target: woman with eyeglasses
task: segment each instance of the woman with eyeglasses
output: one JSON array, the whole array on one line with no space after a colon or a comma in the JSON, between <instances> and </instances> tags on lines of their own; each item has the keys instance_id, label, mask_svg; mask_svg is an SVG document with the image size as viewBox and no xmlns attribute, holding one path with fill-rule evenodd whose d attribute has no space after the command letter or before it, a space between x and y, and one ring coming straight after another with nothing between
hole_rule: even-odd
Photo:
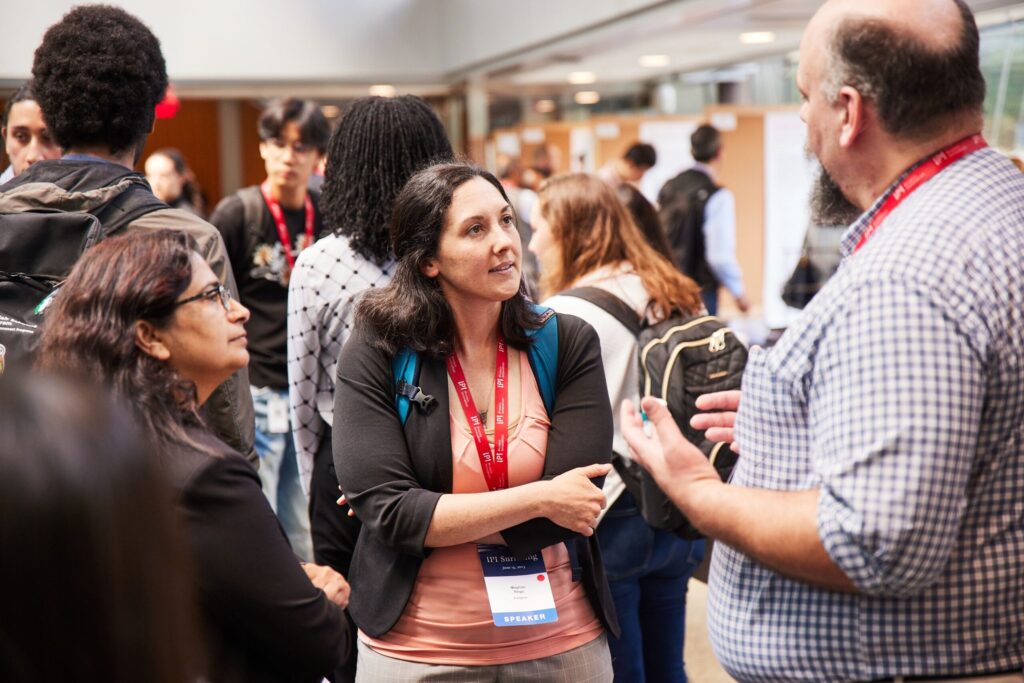
<instances>
[{"instance_id":1,"label":"woman with eyeglasses","mask_svg":"<svg viewBox=\"0 0 1024 683\"><path fill-rule=\"evenodd\" d=\"M184 232L162 230L133 233L105 240L81 257L46 315L37 362L40 367L108 388L135 408L135 417L157 447L157 455L175 491L175 501L194 559L207 654L206 678L212 681L319 681L342 661L349 647L344 608L349 591L345 580L330 568L299 564L261 490L258 477L246 461L207 430L198 410L218 385L248 362L246 330L249 311L230 297Z\"/></svg>"}]
</instances>

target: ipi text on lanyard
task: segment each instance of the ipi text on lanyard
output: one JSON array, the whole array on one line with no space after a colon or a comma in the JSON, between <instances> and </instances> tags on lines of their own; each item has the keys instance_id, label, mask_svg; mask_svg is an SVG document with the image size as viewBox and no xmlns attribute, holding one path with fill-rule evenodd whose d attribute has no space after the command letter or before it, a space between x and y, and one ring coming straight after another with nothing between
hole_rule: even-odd
<instances>
[{"instance_id":1,"label":"ipi text on lanyard","mask_svg":"<svg viewBox=\"0 0 1024 683\"><path fill-rule=\"evenodd\" d=\"M456 354L452 353L447 360L447 369L470 427L475 445L479 456L482 472L490 492L509 487L507 454L508 448L508 400L508 350L506 340L499 334L497 342L497 352L494 390L495 404L495 429L493 450L487 438L483 423L472 396L463 370Z\"/></svg>"}]
</instances>

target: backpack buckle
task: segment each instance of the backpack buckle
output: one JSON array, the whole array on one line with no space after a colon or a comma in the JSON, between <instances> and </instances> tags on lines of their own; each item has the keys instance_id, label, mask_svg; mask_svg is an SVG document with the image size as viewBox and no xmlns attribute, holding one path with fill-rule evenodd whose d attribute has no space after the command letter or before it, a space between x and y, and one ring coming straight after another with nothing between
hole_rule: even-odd
<instances>
[{"instance_id":1,"label":"backpack buckle","mask_svg":"<svg viewBox=\"0 0 1024 683\"><path fill-rule=\"evenodd\" d=\"M413 385L403 380L399 380L396 385L396 392L400 395L415 403L422 412L429 414L437 404L437 400L431 395L425 394L419 386Z\"/></svg>"}]
</instances>

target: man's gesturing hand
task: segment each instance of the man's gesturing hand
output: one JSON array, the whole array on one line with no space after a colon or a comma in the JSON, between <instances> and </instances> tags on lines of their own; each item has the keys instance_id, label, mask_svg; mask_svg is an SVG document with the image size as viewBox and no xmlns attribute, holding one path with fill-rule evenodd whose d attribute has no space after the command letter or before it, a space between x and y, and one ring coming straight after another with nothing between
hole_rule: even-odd
<instances>
[{"instance_id":1,"label":"man's gesturing hand","mask_svg":"<svg viewBox=\"0 0 1024 683\"><path fill-rule=\"evenodd\" d=\"M698 397L696 401L697 408L703 411L716 411L697 414L690 421L690 425L696 430L706 430L706 439L715 442L727 442L735 453L740 453L740 446L734 439L734 426L741 395L740 390L734 390L705 394Z\"/></svg>"}]
</instances>

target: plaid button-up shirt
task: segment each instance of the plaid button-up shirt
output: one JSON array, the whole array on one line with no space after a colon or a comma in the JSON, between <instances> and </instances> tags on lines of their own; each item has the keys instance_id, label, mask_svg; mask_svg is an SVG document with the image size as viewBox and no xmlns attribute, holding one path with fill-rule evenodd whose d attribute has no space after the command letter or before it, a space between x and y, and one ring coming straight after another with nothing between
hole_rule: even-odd
<instances>
[{"instance_id":1,"label":"plaid button-up shirt","mask_svg":"<svg viewBox=\"0 0 1024 683\"><path fill-rule=\"evenodd\" d=\"M715 548L708 610L713 645L724 666L740 681L863 681L897 675L968 674L1024 667L1024 175L997 152L985 148L958 161L906 198L858 253L851 253L885 196L851 226L843 241L844 264L774 348L753 350L743 383L743 398L735 429L743 450L732 480L737 485L780 490L821 489L816 525L827 552L862 592L855 595L831 592L784 578L723 544Z\"/></svg>"}]
</instances>

